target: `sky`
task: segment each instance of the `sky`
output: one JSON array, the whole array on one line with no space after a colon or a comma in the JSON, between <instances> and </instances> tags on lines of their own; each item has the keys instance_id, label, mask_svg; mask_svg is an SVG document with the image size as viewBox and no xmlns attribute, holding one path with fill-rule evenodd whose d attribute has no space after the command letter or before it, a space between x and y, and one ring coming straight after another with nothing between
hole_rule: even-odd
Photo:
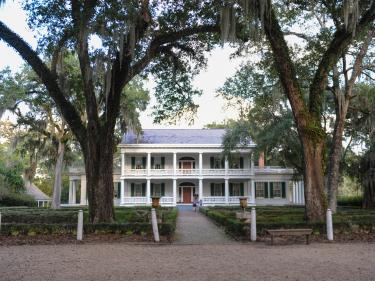
<instances>
[{"instance_id":1,"label":"sky","mask_svg":"<svg viewBox=\"0 0 375 281\"><path fill-rule=\"evenodd\" d=\"M224 84L225 80L233 75L241 63L241 59L229 59L230 55L233 50L227 47L215 49L208 57L208 62L207 69L203 70L193 81L193 85L204 93L194 101L199 105L197 115L192 125L183 120L176 123L176 125L164 124L153 124L153 120L151 116L152 108L156 101L152 99L146 111L141 113L141 123L143 128L200 128L209 123L215 122L219 123L227 119L238 117L238 112L233 108L228 108L225 101L220 97L217 96L216 90ZM19 35L35 49L36 47L36 41L31 30L27 26L25 13L21 8L18 1L6 1L6 3L0 10L0 19L9 27ZM0 41L0 69L10 67L12 71L16 71L22 66L23 62L22 58L11 48L7 46L4 42ZM154 86L153 81L148 81L146 85L152 95ZM3 117L8 118L9 114Z\"/></svg>"}]
</instances>

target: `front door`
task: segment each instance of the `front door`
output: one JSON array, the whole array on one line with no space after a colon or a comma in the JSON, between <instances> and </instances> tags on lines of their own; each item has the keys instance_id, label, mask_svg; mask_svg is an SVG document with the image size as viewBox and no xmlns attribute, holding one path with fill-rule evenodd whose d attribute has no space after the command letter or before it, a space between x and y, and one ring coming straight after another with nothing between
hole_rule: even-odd
<instances>
[{"instance_id":1,"label":"front door","mask_svg":"<svg viewBox=\"0 0 375 281\"><path fill-rule=\"evenodd\" d=\"M190 170L192 167L192 162L187 161L183 161L185 162L182 162L182 169L186 170Z\"/></svg>"},{"instance_id":2,"label":"front door","mask_svg":"<svg viewBox=\"0 0 375 281\"><path fill-rule=\"evenodd\" d=\"M184 187L182 188L183 192L183 203L192 203L191 198L191 187Z\"/></svg>"}]
</instances>

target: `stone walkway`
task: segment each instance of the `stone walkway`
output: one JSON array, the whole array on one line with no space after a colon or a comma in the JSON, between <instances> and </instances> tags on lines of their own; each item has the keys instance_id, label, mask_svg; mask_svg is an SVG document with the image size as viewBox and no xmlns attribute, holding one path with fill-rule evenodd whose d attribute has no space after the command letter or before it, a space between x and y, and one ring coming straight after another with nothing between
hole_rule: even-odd
<instances>
[{"instance_id":1,"label":"stone walkway","mask_svg":"<svg viewBox=\"0 0 375 281\"><path fill-rule=\"evenodd\" d=\"M182 205L178 207L179 211L175 236L175 244L203 245L212 244L232 244L236 242L226 235L224 231L217 226L210 220L205 216L198 212L193 212L191 205L187 206Z\"/></svg>"}]
</instances>

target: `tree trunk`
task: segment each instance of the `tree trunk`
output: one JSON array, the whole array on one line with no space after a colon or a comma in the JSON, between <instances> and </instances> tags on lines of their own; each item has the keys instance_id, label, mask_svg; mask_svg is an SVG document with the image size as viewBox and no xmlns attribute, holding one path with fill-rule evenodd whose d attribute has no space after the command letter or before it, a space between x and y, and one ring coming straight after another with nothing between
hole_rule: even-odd
<instances>
[{"instance_id":1,"label":"tree trunk","mask_svg":"<svg viewBox=\"0 0 375 281\"><path fill-rule=\"evenodd\" d=\"M326 201L324 190L324 171L323 166L324 144L324 139L320 139L319 141L315 140L315 142L310 138L302 137L303 144L304 156L305 168L304 179L304 183L306 211L306 219L313 222L318 221L323 221L325 217Z\"/></svg>"},{"instance_id":2,"label":"tree trunk","mask_svg":"<svg viewBox=\"0 0 375 281\"><path fill-rule=\"evenodd\" d=\"M101 222L113 222L115 218L114 214L113 199L113 151L114 147L113 138L113 131L106 136L100 137L100 134L87 137L87 150L84 154L85 162L89 208L90 221L94 223Z\"/></svg>"},{"instance_id":3,"label":"tree trunk","mask_svg":"<svg viewBox=\"0 0 375 281\"><path fill-rule=\"evenodd\" d=\"M54 178L53 197L51 207L55 209L60 208L61 197L62 181L62 175L63 163L65 151L65 144L60 141L59 140L58 147L58 151L57 158L55 166Z\"/></svg>"}]
</instances>

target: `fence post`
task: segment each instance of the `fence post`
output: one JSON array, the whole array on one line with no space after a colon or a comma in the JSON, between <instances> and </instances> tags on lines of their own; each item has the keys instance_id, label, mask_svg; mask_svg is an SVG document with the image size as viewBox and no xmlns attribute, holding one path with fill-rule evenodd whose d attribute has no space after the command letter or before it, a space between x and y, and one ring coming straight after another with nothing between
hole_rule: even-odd
<instances>
[{"instance_id":1,"label":"fence post","mask_svg":"<svg viewBox=\"0 0 375 281\"><path fill-rule=\"evenodd\" d=\"M77 232L77 240L81 241L83 238L83 211L81 210L79 210L78 215Z\"/></svg>"},{"instance_id":2,"label":"fence post","mask_svg":"<svg viewBox=\"0 0 375 281\"><path fill-rule=\"evenodd\" d=\"M2 225L1 227L2 222L2 218L1 213L0 211L0 233L1 235L1 231Z\"/></svg>"},{"instance_id":3,"label":"fence post","mask_svg":"<svg viewBox=\"0 0 375 281\"><path fill-rule=\"evenodd\" d=\"M331 209L327 209L326 217L327 231L327 238L329 241L333 241L333 231L332 214Z\"/></svg>"},{"instance_id":4,"label":"fence post","mask_svg":"<svg viewBox=\"0 0 375 281\"><path fill-rule=\"evenodd\" d=\"M151 218L152 226L154 237L155 242L160 242L158 227L157 219L156 214L155 208L152 208L151 211Z\"/></svg>"},{"instance_id":5,"label":"fence post","mask_svg":"<svg viewBox=\"0 0 375 281\"><path fill-rule=\"evenodd\" d=\"M256 236L256 212L255 207L252 207L251 210L251 241L256 241L257 237Z\"/></svg>"}]
</instances>

